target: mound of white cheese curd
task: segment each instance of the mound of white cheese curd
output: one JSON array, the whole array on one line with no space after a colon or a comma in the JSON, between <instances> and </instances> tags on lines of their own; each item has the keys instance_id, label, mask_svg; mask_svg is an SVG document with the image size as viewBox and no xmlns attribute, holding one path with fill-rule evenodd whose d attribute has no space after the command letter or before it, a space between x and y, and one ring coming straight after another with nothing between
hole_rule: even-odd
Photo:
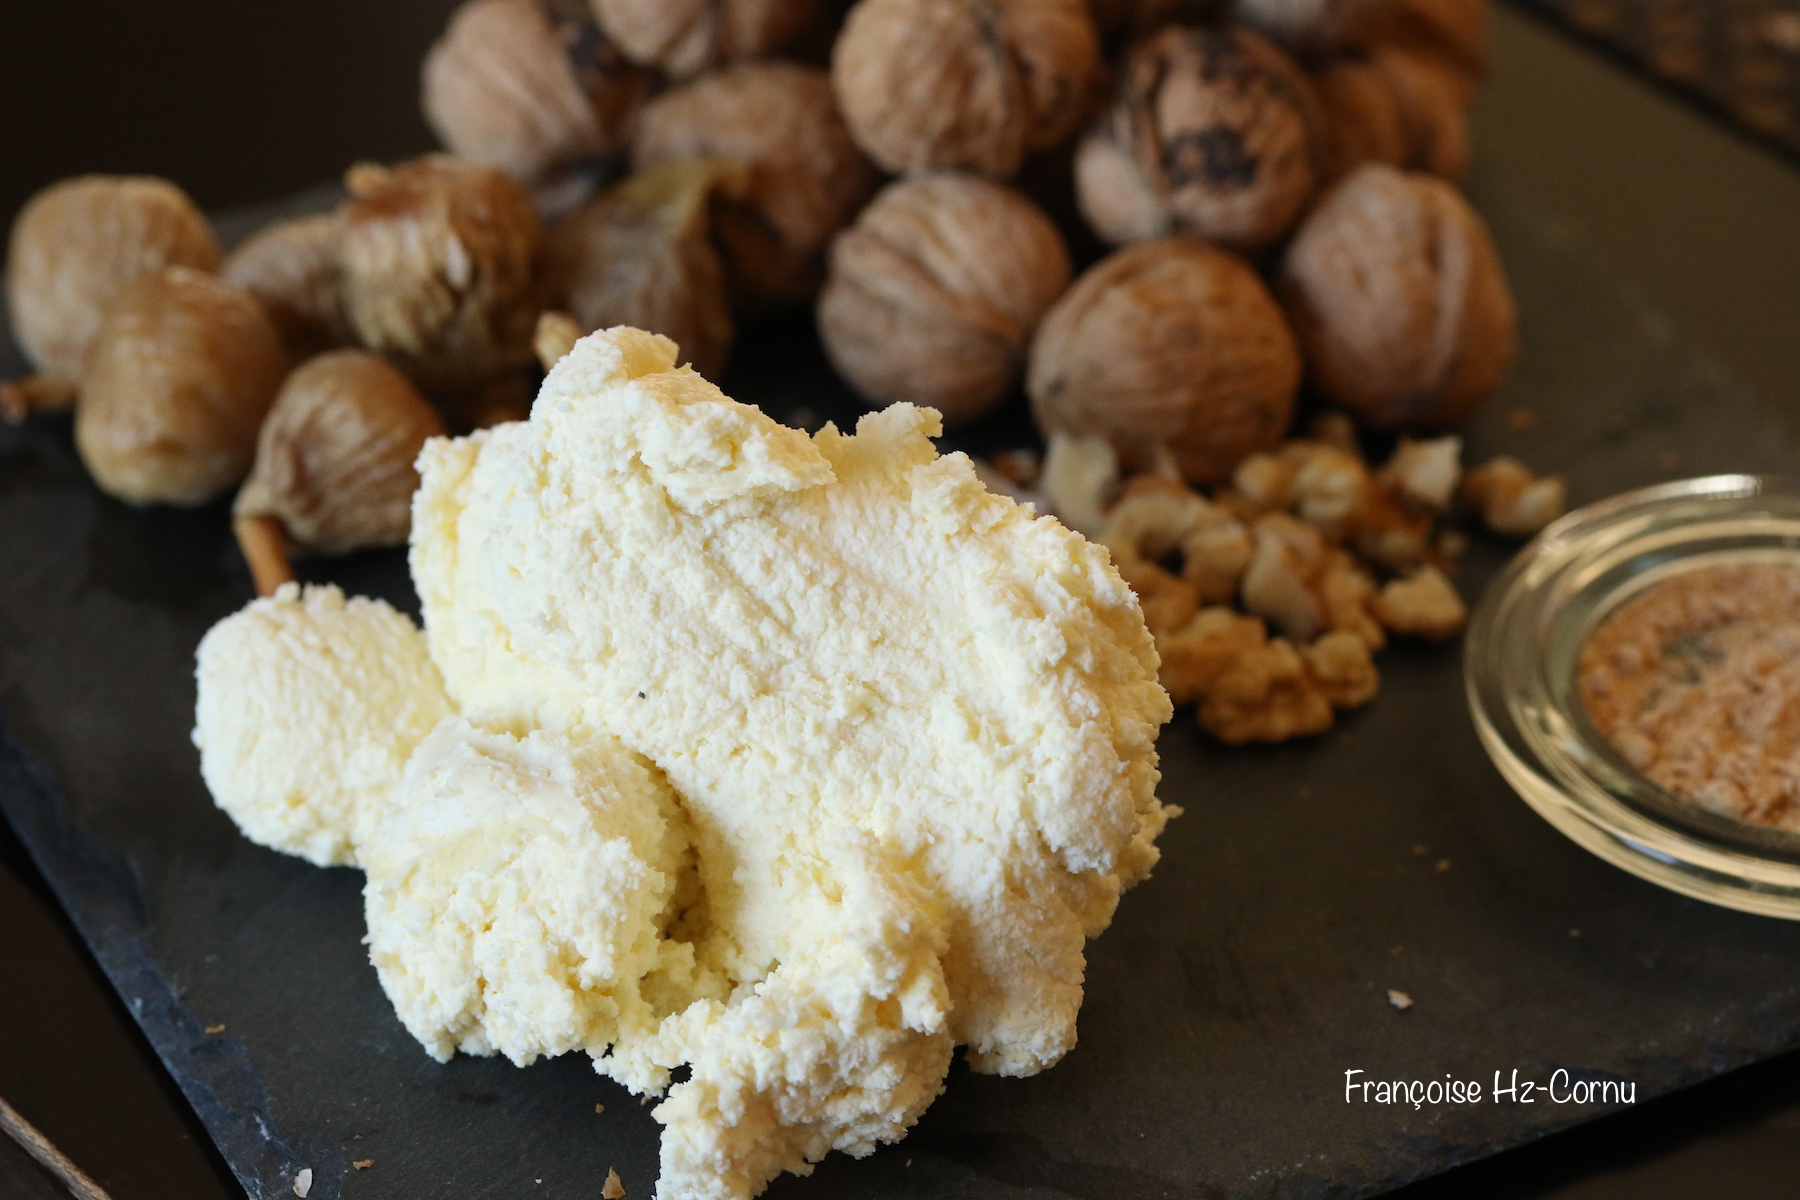
<instances>
[{"instance_id":1,"label":"mound of white cheese curd","mask_svg":"<svg viewBox=\"0 0 1800 1200\"><path fill-rule=\"evenodd\" d=\"M199 655L198 743L213 796L255 841L320 861L362 865L372 958L403 1022L432 1054L504 1052L516 1062L584 1048L599 1070L641 1093L664 1093L661 1200L752 1197L782 1170L803 1174L831 1148L862 1155L901 1137L938 1093L956 1044L977 1070L1023 1076L1053 1064L1074 1044L1087 940L1107 927L1121 892L1149 873L1169 809L1157 802L1154 737L1171 712L1139 608L1101 548L983 487L965 455L936 455L937 414L902 404L809 437L728 398L677 360L669 340L623 327L588 336L549 374L529 420L426 444L414 508L411 562L430 660L412 666L419 631L385 606L314 588L256 602L209 633ZM445 706L434 729L419 728L429 697ZM385 767L333 776L334 765L367 760Z\"/></svg>"}]
</instances>

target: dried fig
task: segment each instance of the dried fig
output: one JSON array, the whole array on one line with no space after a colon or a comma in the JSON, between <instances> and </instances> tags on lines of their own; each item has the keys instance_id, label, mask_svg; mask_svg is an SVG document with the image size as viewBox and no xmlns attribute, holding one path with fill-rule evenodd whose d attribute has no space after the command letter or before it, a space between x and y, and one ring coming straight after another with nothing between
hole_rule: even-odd
<instances>
[{"instance_id":1,"label":"dried fig","mask_svg":"<svg viewBox=\"0 0 1800 1200\"><path fill-rule=\"evenodd\" d=\"M475 389L494 376L532 361L531 336L547 290L542 230L529 193L503 171L430 154L394 168L365 164L352 168L345 179L352 196L340 208L339 256L346 316L360 345L386 356L424 388Z\"/></svg>"},{"instance_id":2,"label":"dried fig","mask_svg":"<svg viewBox=\"0 0 1800 1200\"><path fill-rule=\"evenodd\" d=\"M817 0L588 0L601 27L619 48L634 61L659 68L681 80L720 64L761 57L784 48L806 30L818 7Z\"/></svg>"},{"instance_id":3,"label":"dried fig","mask_svg":"<svg viewBox=\"0 0 1800 1200\"><path fill-rule=\"evenodd\" d=\"M819 304L818 321L826 352L842 374L874 405L903 401L939 408L950 425L974 420L996 406L1020 376L1030 336L1043 314L1068 285L1072 268L1060 235L1048 217L1021 194L1005 186L970 176L937 174L890 184L832 245L830 275Z\"/></svg>"},{"instance_id":4,"label":"dried fig","mask_svg":"<svg viewBox=\"0 0 1800 1200\"><path fill-rule=\"evenodd\" d=\"M1314 383L1323 394L1371 424L1387 427L1448 425L1464 418L1499 384L1510 366L1515 346L1514 308L1501 264L1483 222L1454 187L1437 178L1373 164L1362 166L1331 190L1304 222L1287 251L1278 283Z\"/></svg>"},{"instance_id":5,"label":"dried fig","mask_svg":"<svg viewBox=\"0 0 1800 1200\"><path fill-rule=\"evenodd\" d=\"M294 545L303 552L333 555L368 547L404 544L409 532L411 498L419 482L414 462L426 438L443 435L443 426L427 401L404 376L380 357L358 350L339 350L316 356L291 372L261 426L253 469L236 499L235 516L276 518Z\"/></svg>"},{"instance_id":6,"label":"dried fig","mask_svg":"<svg viewBox=\"0 0 1800 1200\"><path fill-rule=\"evenodd\" d=\"M528 183L537 183L574 164L606 156L623 147L630 122L648 94L653 80L612 47L579 0L466 0L425 59L422 82L424 115L435 133L452 152L470 161L495 166Z\"/></svg>"},{"instance_id":7,"label":"dried fig","mask_svg":"<svg viewBox=\"0 0 1800 1200\"><path fill-rule=\"evenodd\" d=\"M172 264L211 272L219 266L220 252L207 221L181 189L159 178L92 175L63 180L37 193L19 213L12 226L5 271L6 296L15 338L40 377L7 401L14 419L33 407L65 407L72 402L89 347L102 323L107 306L132 282Z\"/></svg>"},{"instance_id":8,"label":"dried fig","mask_svg":"<svg viewBox=\"0 0 1800 1200\"><path fill-rule=\"evenodd\" d=\"M1301 369L1300 357L1280 310L1248 263L1230 252L1195 239L1179 238L1134 244L1109 256L1080 276L1039 325L1030 353L1026 385L1041 428L1107 438L1133 470L1151 467L1161 452L1172 454L1183 478L1200 483L1223 480L1246 455L1277 444L1291 421Z\"/></svg>"},{"instance_id":9,"label":"dried fig","mask_svg":"<svg viewBox=\"0 0 1800 1200\"><path fill-rule=\"evenodd\" d=\"M226 260L220 273L225 279L249 292L261 303L281 335L292 359L298 361L321 351L345 345L351 340L343 313L337 250L338 223L335 216L327 214L296 218L274 223L242 242Z\"/></svg>"},{"instance_id":10,"label":"dried fig","mask_svg":"<svg viewBox=\"0 0 1800 1200\"><path fill-rule=\"evenodd\" d=\"M76 448L101 489L130 503L202 504L237 484L251 465L259 427L287 370L288 360L274 327L253 296L213 275L183 267L169 267L133 282L111 306L86 359L75 423Z\"/></svg>"},{"instance_id":11,"label":"dried fig","mask_svg":"<svg viewBox=\"0 0 1800 1200\"><path fill-rule=\"evenodd\" d=\"M1004 181L1016 174L1025 156L1061 142L1083 119L1099 62L1098 37L1084 0L862 0L851 11L832 55L832 82L852 135L876 162L891 172L958 168Z\"/></svg>"},{"instance_id":12,"label":"dried fig","mask_svg":"<svg viewBox=\"0 0 1800 1200\"><path fill-rule=\"evenodd\" d=\"M630 178L575 212L552 234L551 251L579 334L626 324L671 337L699 373L716 382L721 378L734 332L722 263L708 236L708 200L714 193L743 195L748 169L734 160L691 159L667 162Z\"/></svg>"},{"instance_id":13,"label":"dried fig","mask_svg":"<svg viewBox=\"0 0 1800 1200\"><path fill-rule=\"evenodd\" d=\"M728 67L664 94L645 108L633 145L633 166L638 171L677 159L708 158L736 159L748 164L749 176L742 198L718 198L713 205L713 236L721 247L734 299L747 308L765 307L809 299L822 281L824 248L876 189L877 174L850 138L833 104L829 79L822 70L781 62L757 62Z\"/></svg>"},{"instance_id":14,"label":"dried fig","mask_svg":"<svg viewBox=\"0 0 1800 1200\"><path fill-rule=\"evenodd\" d=\"M1274 44L1246 29L1170 26L1132 49L1114 103L1082 141L1076 160L1077 193L1082 212L1100 237L1114 244L1180 233L1200 236L1247 252L1261 249L1285 235L1314 194L1324 147L1322 123L1310 85L1301 70Z\"/></svg>"}]
</instances>

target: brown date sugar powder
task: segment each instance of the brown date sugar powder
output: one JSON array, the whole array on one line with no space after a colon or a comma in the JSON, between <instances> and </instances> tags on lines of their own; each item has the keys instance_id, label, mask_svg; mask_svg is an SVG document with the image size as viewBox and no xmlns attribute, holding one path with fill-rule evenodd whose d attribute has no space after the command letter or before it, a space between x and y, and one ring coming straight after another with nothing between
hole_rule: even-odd
<instances>
[{"instance_id":1,"label":"brown date sugar powder","mask_svg":"<svg viewBox=\"0 0 1800 1200\"><path fill-rule=\"evenodd\" d=\"M1628 762L1661 787L1715 813L1766 826L1800 831L1800 564L1740 563L1697 568L1655 584L1608 615L1588 638L1579 658L1577 687L1594 725Z\"/></svg>"}]
</instances>

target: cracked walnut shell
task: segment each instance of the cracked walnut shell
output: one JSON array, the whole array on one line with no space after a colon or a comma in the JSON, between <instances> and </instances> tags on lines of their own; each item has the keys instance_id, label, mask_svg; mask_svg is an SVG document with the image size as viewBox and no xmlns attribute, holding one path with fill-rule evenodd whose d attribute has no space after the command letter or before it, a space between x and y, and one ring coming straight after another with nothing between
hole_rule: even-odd
<instances>
[{"instance_id":1,"label":"cracked walnut shell","mask_svg":"<svg viewBox=\"0 0 1800 1200\"><path fill-rule=\"evenodd\" d=\"M1245 251L1259 250L1286 235L1312 196L1319 180L1324 129L1309 81L1284 52L1258 34L1242 28L1169 26L1131 50L1114 102L1082 142L1076 158L1077 197L1084 216L1103 239L1115 244L1178 233L1195 235Z\"/></svg>"},{"instance_id":2,"label":"cracked walnut shell","mask_svg":"<svg viewBox=\"0 0 1800 1200\"><path fill-rule=\"evenodd\" d=\"M1044 313L1069 284L1072 268L1059 232L1040 208L1011 188L971 176L939 174L898 181L882 192L832 245L829 278L819 303L818 322L825 349L837 369L874 405L905 401L937 408L949 424L967 423L996 407L1020 376L1030 336Z\"/></svg>"},{"instance_id":3,"label":"cracked walnut shell","mask_svg":"<svg viewBox=\"0 0 1800 1200\"><path fill-rule=\"evenodd\" d=\"M937 169L965 170L1003 181L1015 175L1026 156L1060 143L1083 120L1099 65L1098 37L1085 0L862 0L851 11L832 54L832 81L846 122L857 143L884 169L898 173Z\"/></svg>"},{"instance_id":4,"label":"cracked walnut shell","mask_svg":"<svg viewBox=\"0 0 1800 1200\"><path fill-rule=\"evenodd\" d=\"M1276 445L1291 421L1301 369L1299 353L1279 308L1249 265L1230 252L1195 239L1179 238L1133 244L1107 257L1081 275L1040 324L1030 354L1026 383L1035 416L1044 431L1099 436L1111 442L1129 469L1149 469L1163 453L1171 455L1182 476L1195 484L1224 480L1245 456Z\"/></svg>"},{"instance_id":5,"label":"cracked walnut shell","mask_svg":"<svg viewBox=\"0 0 1800 1200\"><path fill-rule=\"evenodd\" d=\"M1515 348L1515 310L1500 261L1481 219L1453 186L1439 179L1372 164L1361 167L1332 190L1306 220L1286 252L1278 286L1319 392L1369 423L1381 427L1444 426L1465 418L1501 382L1510 366Z\"/></svg>"},{"instance_id":6,"label":"cracked walnut shell","mask_svg":"<svg viewBox=\"0 0 1800 1200\"><path fill-rule=\"evenodd\" d=\"M848 223L877 186L877 174L850 137L834 106L829 78L819 69L783 62L754 62L723 68L656 98L643 112L631 151L634 170L641 171L672 160L699 158L736 159L746 164L750 175L740 198L716 197L712 207L713 235L722 250L734 299L747 308L767 307L810 299L824 275L824 251L831 237Z\"/></svg>"},{"instance_id":7,"label":"cracked walnut shell","mask_svg":"<svg viewBox=\"0 0 1800 1200\"><path fill-rule=\"evenodd\" d=\"M544 298L543 233L531 198L521 184L497 168L468 163L443 155L428 155L392 168L367 163L352 168L345 179L352 197L340 207L339 259L346 317L361 346L382 354L423 387L455 390L479 387L494 377L533 361L531 338Z\"/></svg>"}]
</instances>

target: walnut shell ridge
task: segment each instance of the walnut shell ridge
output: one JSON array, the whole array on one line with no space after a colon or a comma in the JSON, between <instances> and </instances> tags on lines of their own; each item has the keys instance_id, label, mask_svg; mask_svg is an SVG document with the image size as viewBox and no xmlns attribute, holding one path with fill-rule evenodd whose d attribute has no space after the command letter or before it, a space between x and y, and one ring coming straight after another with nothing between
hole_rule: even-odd
<instances>
[{"instance_id":1,"label":"walnut shell ridge","mask_svg":"<svg viewBox=\"0 0 1800 1200\"><path fill-rule=\"evenodd\" d=\"M846 122L857 142L882 168L895 173L943 169L968 171L1001 181L1014 177L1026 155L1055 146L1076 129L1086 114L1099 64L1098 36L1085 0L861 0L850 13L832 53L832 82Z\"/></svg>"},{"instance_id":2,"label":"walnut shell ridge","mask_svg":"<svg viewBox=\"0 0 1800 1200\"><path fill-rule=\"evenodd\" d=\"M906 401L940 410L948 424L966 423L993 409L1019 378L1032 332L1047 309L1067 287L1073 270L1062 238L1046 214L1018 191L977 177L933 173L900 181L888 186L832 244L830 274L820 300L818 318L823 344L834 365L872 405Z\"/></svg>"},{"instance_id":3,"label":"walnut shell ridge","mask_svg":"<svg viewBox=\"0 0 1800 1200\"><path fill-rule=\"evenodd\" d=\"M1358 169L1330 191L1304 223L1286 252L1277 284L1317 390L1367 422L1382 427L1445 426L1464 419L1506 377L1516 348L1515 310L1502 265L1484 224L1455 187L1435 177L1371 163Z\"/></svg>"},{"instance_id":4,"label":"walnut shell ridge","mask_svg":"<svg viewBox=\"0 0 1800 1200\"><path fill-rule=\"evenodd\" d=\"M1151 469L1168 456L1191 483L1225 480L1243 457L1276 444L1291 424L1302 367L1299 353L1279 306L1247 263L1232 252L1191 237L1138 242L1112 254L1081 275L1040 324L1030 351L1026 385L1038 423L1045 431L1102 437L1112 444L1129 470Z\"/></svg>"},{"instance_id":5,"label":"walnut shell ridge","mask_svg":"<svg viewBox=\"0 0 1800 1200\"><path fill-rule=\"evenodd\" d=\"M1325 133L1315 96L1305 74L1275 45L1249 29L1168 26L1130 51L1114 101L1085 136L1076 157L1077 198L1084 216L1102 239L1115 244L1178 233L1202 237L1249 253L1275 243L1291 229L1318 187Z\"/></svg>"}]
</instances>

